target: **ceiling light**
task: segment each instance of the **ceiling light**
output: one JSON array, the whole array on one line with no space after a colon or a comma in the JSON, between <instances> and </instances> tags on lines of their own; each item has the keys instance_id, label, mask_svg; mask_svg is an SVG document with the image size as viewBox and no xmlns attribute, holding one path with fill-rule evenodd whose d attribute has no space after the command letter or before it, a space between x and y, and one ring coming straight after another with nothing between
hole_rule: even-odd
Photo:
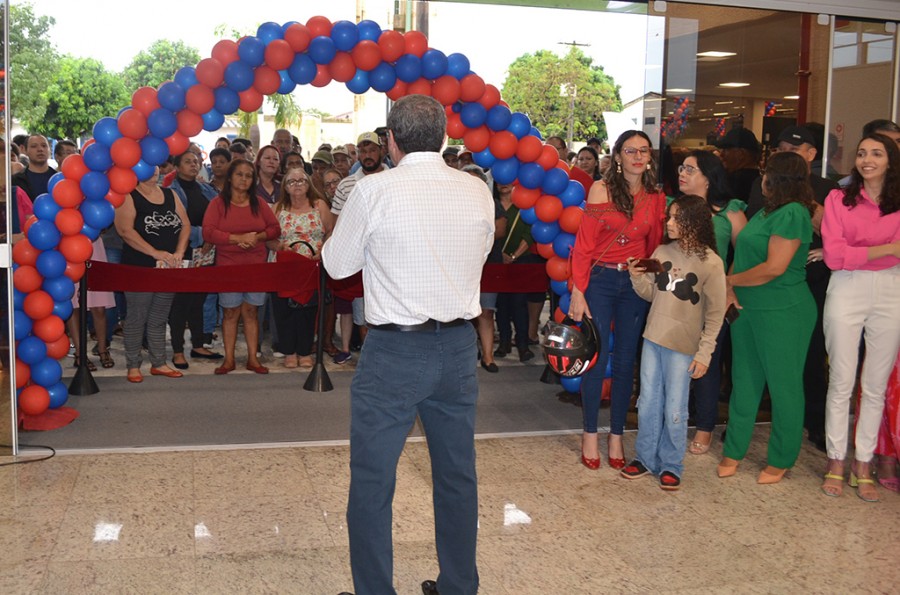
<instances>
[{"instance_id":1,"label":"ceiling light","mask_svg":"<svg viewBox=\"0 0 900 595\"><path fill-rule=\"evenodd\" d=\"M727 112L720 112L716 113L713 113L713 116L720 117L724 116L728 116L730 114Z\"/></svg>"},{"instance_id":2,"label":"ceiling light","mask_svg":"<svg viewBox=\"0 0 900 595\"><path fill-rule=\"evenodd\" d=\"M721 83L717 86L721 87L736 88L749 86L751 83L741 82L724 82L726 83Z\"/></svg>"},{"instance_id":3,"label":"ceiling light","mask_svg":"<svg viewBox=\"0 0 900 595\"><path fill-rule=\"evenodd\" d=\"M733 101L719 101L715 102L715 105L728 105L733 104Z\"/></svg>"},{"instance_id":4,"label":"ceiling light","mask_svg":"<svg viewBox=\"0 0 900 595\"><path fill-rule=\"evenodd\" d=\"M675 94L692 93L694 89L682 88L667 88L666 91L668 93Z\"/></svg>"},{"instance_id":5,"label":"ceiling light","mask_svg":"<svg viewBox=\"0 0 900 595\"><path fill-rule=\"evenodd\" d=\"M707 51L696 54L700 57L715 58L722 58L735 56L736 54L735 52L719 51Z\"/></svg>"},{"instance_id":6,"label":"ceiling light","mask_svg":"<svg viewBox=\"0 0 900 595\"><path fill-rule=\"evenodd\" d=\"M791 95L787 96L784 96L784 99L789 100L799 100L799 95Z\"/></svg>"}]
</instances>

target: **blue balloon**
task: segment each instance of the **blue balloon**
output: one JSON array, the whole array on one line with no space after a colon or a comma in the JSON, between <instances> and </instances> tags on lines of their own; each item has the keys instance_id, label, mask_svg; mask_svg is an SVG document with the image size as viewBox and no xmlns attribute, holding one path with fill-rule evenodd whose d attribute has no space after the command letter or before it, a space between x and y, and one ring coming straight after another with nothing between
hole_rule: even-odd
<instances>
[{"instance_id":1,"label":"blue balloon","mask_svg":"<svg viewBox=\"0 0 900 595\"><path fill-rule=\"evenodd\" d=\"M39 220L32 224L27 233L27 237L32 245L39 250L48 250L56 247L62 237L54 222L46 220Z\"/></svg>"},{"instance_id":2,"label":"blue balloon","mask_svg":"<svg viewBox=\"0 0 900 595\"><path fill-rule=\"evenodd\" d=\"M492 175L496 183L503 184L509 184L515 181L518 174L519 166L518 158L512 157L507 159L495 161L491 169Z\"/></svg>"},{"instance_id":3,"label":"blue balloon","mask_svg":"<svg viewBox=\"0 0 900 595\"><path fill-rule=\"evenodd\" d=\"M101 230L88 225L84 224L81 231L81 234L87 236L92 242L97 240L100 234Z\"/></svg>"},{"instance_id":4,"label":"blue balloon","mask_svg":"<svg viewBox=\"0 0 900 595\"><path fill-rule=\"evenodd\" d=\"M569 177L567 173L561 169L554 167L546 172L542 186L543 193L556 196L562 194L568 187Z\"/></svg>"},{"instance_id":5,"label":"blue balloon","mask_svg":"<svg viewBox=\"0 0 900 595\"><path fill-rule=\"evenodd\" d=\"M96 201L86 201L81 204L80 211L86 224L96 229L101 230L112 224L115 214L115 208L107 200L98 200Z\"/></svg>"},{"instance_id":6,"label":"blue balloon","mask_svg":"<svg viewBox=\"0 0 900 595\"><path fill-rule=\"evenodd\" d=\"M581 183L575 180L569 180L566 188L559 196L564 207L577 206L583 202L585 197L585 190Z\"/></svg>"},{"instance_id":7,"label":"blue balloon","mask_svg":"<svg viewBox=\"0 0 900 595\"><path fill-rule=\"evenodd\" d=\"M33 323L30 317L21 310L14 310L14 332L16 341L20 341L28 336L32 329L32 325Z\"/></svg>"},{"instance_id":8,"label":"blue balloon","mask_svg":"<svg viewBox=\"0 0 900 595\"><path fill-rule=\"evenodd\" d=\"M16 349L16 353L20 360L30 366L39 362L47 357L47 353L46 344L39 338L35 336L28 336L20 341Z\"/></svg>"},{"instance_id":9,"label":"blue balloon","mask_svg":"<svg viewBox=\"0 0 900 595\"><path fill-rule=\"evenodd\" d=\"M525 115L520 112L516 112L512 114L510 123L507 129L515 135L519 140L530 133L532 125L530 119Z\"/></svg>"},{"instance_id":10,"label":"blue balloon","mask_svg":"<svg viewBox=\"0 0 900 595\"><path fill-rule=\"evenodd\" d=\"M604 375L604 378L612 378L613 372L613 363L612 354L611 351L608 359Z\"/></svg>"},{"instance_id":11,"label":"blue balloon","mask_svg":"<svg viewBox=\"0 0 900 595\"><path fill-rule=\"evenodd\" d=\"M122 137L122 135L118 128L118 124L116 118L104 117L97 121L93 128L93 135L96 142L104 145L108 148L118 139Z\"/></svg>"},{"instance_id":12,"label":"blue balloon","mask_svg":"<svg viewBox=\"0 0 900 595\"><path fill-rule=\"evenodd\" d=\"M162 139L171 136L177 129L177 120L175 114L164 108L160 108L153 110L147 119L149 129L152 135Z\"/></svg>"},{"instance_id":13,"label":"blue balloon","mask_svg":"<svg viewBox=\"0 0 900 595\"><path fill-rule=\"evenodd\" d=\"M25 294L17 289L13 288L13 305L14 309L19 310L23 309L24 298L27 296ZM19 266L15 263L12 267L15 269Z\"/></svg>"},{"instance_id":14,"label":"blue balloon","mask_svg":"<svg viewBox=\"0 0 900 595\"><path fill-rule=\"evenodd\" d=\"M396 84L397 78L394 67L386 62L381 62L376 68L369 72L369 82L372 88L377 91L385 93L391 90Z\"/></svg>"},{"instance_id":15,"label":"blue balloon","mask_svg":"<svg viewBox=\"0 0 900 595\"><path fill-rule=\"evenodd\" d=\"M223 126L225 119L224 115L216 109L214 108L202 115L204 131L205 130L212 132L219 130Z\"/></svg>"},{"instance_id":16,"label":"blue balloon","mask_svg":"<svg viewBox=\"0 0 900 595\"><path fill-rule=\"evenodd\" d=\"M484 106L476 102L464 104L460 112L460 117L463 124L469 128L477 128L485 123L487 115L487 111Z\"/></svg>"},{"instance_id":17,"label":"blue balloon","mask_svg":"<svg viewBox=\"0 0 900 595\"><path fill-rule=\"evenodd\" d=\"M214 90L215 100L215 109L224 115L229 115L234 113L239 109L240 99L238 93L227 87L220 87Z\"/></svg>"},{"instance_id":18,"label":"blue balloon","mask_svg":"<svg viewBox=\"0 0 900 595\"><path fill-rule=\"evenodd\" d=\"M351 51L356 45L359 40L359 31L356 24L346 20L341 20L333 24L330 36L337 50L347 52Z\"/></svg>"},{"instance_id":19,"label":"blue balloon","mask_svg":"<svg viewBox=\"0 0 900 595\"><path fill-rule=\"evenodd\" d=\"M41 287L45 291L56 301L72 300L75 290L74 282L66 276L61 276L54 278L44 280Z\"/></svg>"},{"instance_id":20,"label":"blue balloon","mask_svg":"<svg viewBox=\"0 0 900 595\"><path fill-rule=\"evenodd\" d=\"M531 130L529 134L529 135L537 137L539 140L543 140L543 137L541 133L536 127L532 126Z\"/></svg>"},{"instance_id":21,"label":"blue balloon","mask_svg":"<svg viewBox=\"0 0 900 595\"><path fill-rule=\"evenodd\" d=\"M497 160L495 156L491 152L489 147L481 151L473 154L473 161L478 165L483 168L491 168Z\"/></svg>"},{"instance_id":22,"label":"blue balloon","mask_svg":"<svg viewBox=\"0 0 900 595\"><path fill-rule=\"evenodd\" d=\"M279 70L280 83L278 93L282 95L290 94L296 88L296 83L292 79L289 74L287 70Z\"/></svg>"},{"instance_id":23,"label":"blue balloon","mask_svg":"<svg viewBox=\"0 0 900 595\"><path fill-rule=\"evenodd\" d=\"M59 182L66 178L62 172L58 172L53 174L48 181L48 186L47 193L52 194L53 189L58 182Z\"/></svg>"},{"instance_id":24,"label":"blue balloon","mask_svg":"<svg viewBox=\"0 0 900 595\"><path fill-rule=\"evenodd\" d=\"M238 48L238 54L241 62L251 68L254 68L263 64L264 60L265 47L265 43L257 37L253 36L244 37L239 43Z\"/></svg>"},{"instance_id":25,"label":"blue balloon","mask_svg":"<svg viewBox=\"0 0 900 595\"><path fill-rule=\"evenodd\" d=\"M131 168L136 175L139 181L146 181L155 175L155 166L149 164L142 158L138 163Z\"/></svg>"},{"instance_id":26,"label":"blue balloon","mask_svg":"<svg viewBox=\"0 0 900 595\"><path fill-rule=\"evenodd\" d=\"M433 80L437 79L446 74L448 66L448 59L446 55L439 50L433 49L429 49L422 55L422 64L423 76L428 79Z\"/></svg>"},{"instance_id":27,"label":"blue balloon","mask_svg":"<svg viewBox=\"0 0 900 595\"><path fill-rule=\"evenodd\" d=\"M254 73L253 68L241 60L236 60L225 67L224 80L228 88L237 93L241 92L251 87L254 81Z\"/></svg>"},{"instance_id":28,"label":"blue balloon","mask_svg":"<svg viewBox=\"0 0 900 595\"><path fill-rule=\"evenodd\" d=\"M47 388L50 398L49 409L55 409L61 407L67 402L68 396L67 386L63 382L59 382Z\"/></svg>"},{"instance_id":29,"label":"blue balloon","mask_svg":"<svg viewBox=\"0 0 900 595\"><path fill-rule=\"evenodd\" d=\"M310 58L317 64L327 65L332 61L337 51L334 41L329 37L323 36L319 36L312 39L306 52Z\"/></svg>"},{"instance_id":30,"label":"blue balloon","mask_svg":"<svg viewBox=\"0 0 900 595\"><path fill-rule=\"evenodd\" d=\"M197 79L194 66L185 66L178 70L175 75L173 81L186 91L200 82Z\"/></svg>"},{"instance_id":31,"label":"blue balloon","mask_svg":"<svg viewBox=\"0 0 900 595\"><path fill-rule=\"evenodd\" d=\"M36 268L41 275L46 278L53 278L61 276L65 273L67 263L66 259L59 251L51 249L43 251L36 259Z\"/></svg>"},{"instance_id":32,"label":"blue balloon","mask_svg":"<svg viewBox=\"0 0 900 595\"><path fill-rule=\"evenodd\" d=\"M545 171L537 162L524 163L520 168L518 176L520 185L526 188L531 189L539 188L544 181Z\"/></svg>"},{"instance_id":33,"label":"blue balloon","mask_svg":"<svg viewBox=\"0 0 900 595\"><path fill-rule=\"evenodd\" d=\"M496 131L506 130L510 123L512 114L508 107L498 104L488 111L485 123L491 130Z\"/></svg>"},{"instance_id":34,"label":"blue balloon","mask_svg":"<svg viewBox=\"0 0 900 595\"><path fill-rule=\"evenodd\" d=\"M50 194L45 193L36 198L33 205L33 214L40 220L54 221L57 214L61 209Z\"/></svg>"},{"instance_id":35,"label":"blue balloon","mask_svg":"<svg viewBox=\"0 0 900 595\"><path fill-rule=\"evenodd\" d=\"M566 294L561 295L559 299L558 306L562 312L568 312L571 298L571 294L567 292Z\"/></svg>"},{"instance_id":36,"label":"blue balloon","mask_svg":"<svg viewBox=\"0 0 900 595\"><path fill-rule=\"evenodd\" d=\"M85 164L91 170L97 172L105 172L112 167L114 164L107 146L95 142L84 149L82 153L82 157Z\"/></svg>"},{"instance_id":37,"label":"blue balloon","mask_svg":"<svg viewBox=\"0 0 900 595\"><path fill-rule=\"evenodd\" d=\"M265 22L259 26L256 35L263 43L267 45L271 42L278 39L283 39L284 31L281 25L273 22Z\"/></svg>"},{"instance_id":38,"label":"blue balloon","mask_svg":"<svg viewBox=\"0 0 900 595\"><path fill-rule=\"evenodd\" d=\"M63 320L67 320L71 315L73 311L73 305L71 300L64 300L62 301L55 301L53 308L53 314L59 316Z\"/></svg>"},{"instance_id":39,"label":"blue balloon","mask_svg":"<svg viewBox=\"0 0 900 595\"><path fill-rule=\"evenodd\" d=\"M422 64L420 58L412 54L403 54L396 62L394 66L397 78L407 83L411 83L422 77Z\"/></svg>"},{"instance_id":40,"label":"blue balloon","mask_svg":"<svg viewBox=\"0 0 900 595\"><path fill-rule=\"evenodd\" d=\"M553 292L558 295L561 295L568 292L568 285L566 281L550 280L550 287Z\"/></svg>"},{"instance_id":41,"label":"blue balloon","mask_svg":"<svg viewBox=\"0 0 900 595\"><path fill-rule=\"evenodd\" d=\"M119 117L124 113L129 110L134 109L130 106L125 106L120 109L117 113L116 119L118 120Z\"/></svg>"},{"instance_id":42,"label":"blue balloon","mask_svg":"<svg viewBox=\"0 0 900 595\"><path fill-rule=\"evenodd\" d=\"M455 113L460 113L462 108L462 104L459 102L455 102L452 106L451 110Z\"/></svg>"},{"instance_id":43,"label":"blue balloon","mask_svg":"<svg viewBox=\"0 0 900 595\"><path fill-rule=\"evenodd\" d=\"M369 82L368 72L358 68L353 78L345 84L348 90L356 94L362 94L368 91L370 87Z\"/></svg>"},{"instance_id":44,"label":"blue balloon","mask_svg":"<svg viewBox=\"0 0 900 595\"><path fill-rule=\"evenodd\" d=\"M62 369L59 363L50 357L46 357L42 360L30 366L30 377L32 382L46 388L60 382L62 375Z\"/></svg>"},{"instance_id":45,"label":"blue balloon","mask_svg":"<svg viewBox=\"0 0 900 595\"><path fill-rule=\"evenodd\" d=\"M560 382L563 389L570 393L575 394L579 394L583 376L575 376L573 377L560 377Z\"/></svg>"},{"instance_id":46,"label":"blue balloon","mask_svg":"<svg viewBox=\"0 0 900 595\"><path fill-rule=\"evenodd\" d=\"M162 107L171 112L177 112L185 108L185 91L181 86L174 82L170 81L162 84L159 88L157 94L158 101Z\"/></svg>"},{"instance_id":47,"label":"blue balloon","mask_svg":"<svg viewBox=\"0 0 900 595\"><path fill-rule=\"evenodd\" d=\"M317 70L315 62L305 53L297 54L289 69L288 67L288 72L292 80L299 85L303 85L311 83L315 78L317 74Z\"/></svg>"},{"instance_id":48,"label":"blue balloon","mask_svg":"<svg viewBox=\"0 0 900 595\"><path fill-rule=\"evenodd\" d=\"M381 27L375 22L371 20L364 20L359 22L357 26L360 40L369 40L377 42L381 35L382 31Z\"/></svg>"},{"instance_id":49,"label":"blue balloon","mask_svg":"<svg viewBox=\"0 0 900 595\"><path fill-rule=\"evenodd\" d=\"M564 231L560 231L553 241L553 249L556 255L562 258L568 258L572 249L573 249L575 242L575 235Z\"/></svg>"},{"instance_id":50,"label":"blue balloon","mask_svg":"<svg viewBox=\"0 0 900 595\"><path fill-rule=\"evenodd\" d=\"M538 222L536 214L533 207L524 210L520 210L520 219L524 222L529 225L533 225Z\"/></svg>"},{"instance_id":51,"label":"blue balloon","mask_svg":"<svg viewBox=\"0 0 900 595\"><path fill-rule=\"evenodd\" d=\"M88 200L103 200L110 189L110 185L108 177L104 174L96 171L92 171L85 174L81 179L79 183L81 189Z\"/></svg>"},{"instance_id":52,"label":"blue balloon","mask_svg":"<svg viewBox=\"0 0 900 595\"><path fill-rule=\"evenodd\" d=\"M531 225L531 232L533 239L537 242L544 244L552 243L560 232L560 227L558 222L547 223L542 221L538 221Z\"/></svg>"},{"instance_id":53,"label":"blue balloon","mask_svg":"<svg viewBox=\"0 0 900 595\"><path fill-rule=\"evenodd\" d=\"M153 167L161 164L167 160L169 156L169 149L167 144L163 139L152 136L147 136L139 141L142 153L142 160Z\"/></svg>"},{"instance_id":54,"label":"blue balloon","mask_svg":"<svg viewBox=\"0 0 900 595\"><path fill-rule=\"evenodd\" d=\"M459 80L467 76L470 69L470 61L466 56L460 53L453 53L448 56L447 74Z\"/></svg>"},{"instance_id":55,"label":"blue balloon","mask_svg":"<svg viewBox=\"0 0 900 595\"><path fill-rule=\"evenodd\" d=\"M281 28L282 30L282 34L284 34L292 25L297 24L302 24L296 21L289 21L285 23L284 23Z\"/></svg>"}]
</instances>

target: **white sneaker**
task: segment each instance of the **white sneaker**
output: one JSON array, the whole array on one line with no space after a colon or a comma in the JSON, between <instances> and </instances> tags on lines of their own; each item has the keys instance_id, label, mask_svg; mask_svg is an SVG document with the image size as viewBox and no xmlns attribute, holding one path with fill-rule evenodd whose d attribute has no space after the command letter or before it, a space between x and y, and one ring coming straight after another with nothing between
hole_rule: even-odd
<instances>
[{"instance_id":1,"label":"white sneaker","mask_svg":"<svg viewBox=\"0 0 900 595\"><path fill-rule=\"evenodd\" d=\"M285 354L284 354L279 351L273 351L273 357L276 358L284 358L285 356Z\"/></svg>"}]
</instances>

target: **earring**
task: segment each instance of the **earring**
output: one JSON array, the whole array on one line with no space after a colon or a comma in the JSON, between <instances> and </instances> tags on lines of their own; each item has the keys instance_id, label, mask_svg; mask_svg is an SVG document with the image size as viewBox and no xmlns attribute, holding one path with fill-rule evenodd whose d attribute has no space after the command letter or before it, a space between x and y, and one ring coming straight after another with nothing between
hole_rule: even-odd
<instances>
[{"instance_id":1,"label":"earring","mask_svg":"<svg viewBox=\"0 0 900 595\"><path fill-rule=\"evenodd\" d=\"M649 162L646 166L646 170L648 170L648 172L651 168L651 164Z\"/></svg>"},{"instance_id":2,"label":"earring","mask_svg":"<svg viewBox=\"0 0 900 595\"><path fill-rule=\"evenodd\" d=\"M617 174L621 174L622 173L622 169L621 162L616 161L616 172Z\"/></svg>"}]
</instances>

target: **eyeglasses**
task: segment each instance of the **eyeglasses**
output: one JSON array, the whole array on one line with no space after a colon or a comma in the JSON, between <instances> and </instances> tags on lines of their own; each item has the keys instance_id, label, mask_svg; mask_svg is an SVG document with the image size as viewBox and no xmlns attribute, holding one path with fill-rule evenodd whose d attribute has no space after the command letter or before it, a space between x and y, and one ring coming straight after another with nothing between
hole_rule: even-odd
<instances>
[{"instance_id":1,"label":"eyeglasses","mask_svg":"<svg viewBox=\"0 0 900 595\"><path fill-rule=\"evenodd\" d=\"M643 156L647 155L651 152L649 147L642 147L638 149L634 148L623 148L622 152L630 157L632 157L639 153Z\"/></svg>"},{"instance_id":2,"label":"eyeglasses","mask_svg":"<svg viewBox=\"0 0 900 595\"><path fill-rule=\"evenodd\" d=\"M290 179L284 181L284 185L289 188L294 186L303 184L304 185L308 184L307 179Z\"/></svg>"},{"instance_id":3,"label":"eyeglasses","mask_svg":"<svg viewBox=\"0 0 900 595\"><path fill-rule=\"evenodd\" d=\"M700 170L698 168L693 166L687 165L680 165L677 169L679 174L685 173L688 175L692 175Z\"/></svg>"}]
</instances>

